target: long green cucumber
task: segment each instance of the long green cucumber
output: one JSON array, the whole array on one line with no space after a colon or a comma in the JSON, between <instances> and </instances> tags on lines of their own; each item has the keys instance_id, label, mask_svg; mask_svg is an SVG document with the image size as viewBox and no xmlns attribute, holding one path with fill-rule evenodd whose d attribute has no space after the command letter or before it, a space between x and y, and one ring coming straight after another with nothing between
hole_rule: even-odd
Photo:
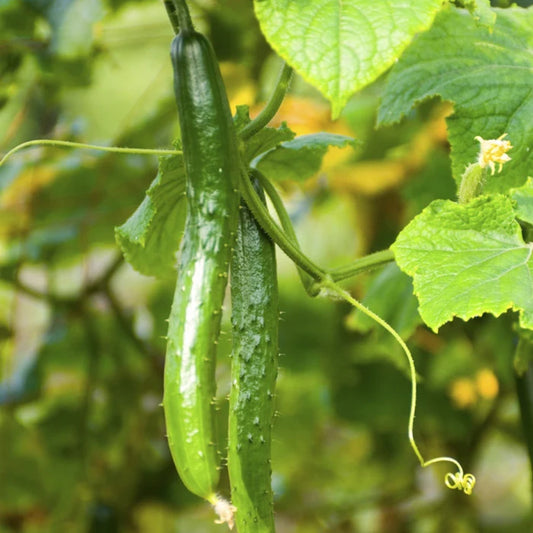
<instances>
[{"instance_id":1,"label":"long green cucumber","mask_svg":"<svg viewBox=\"0 0 533 533\"><path fill-rule=\"evenodd\" d=\"M216 343L220 332L220 321L238 212L239 153L227 97L213 49L207 39L193 29L185 3L175 2L181 28L171 45L171 58L174 71L174 86L181 130L181 139L186 169L187 215L179 258L177 282L169 320L164 382L164 408L169 447L180 477L190 491L212 502L216 502L215 493L219 478L219 458L215 441L215 415L214 411Z\"/></svg>"},{"instance_id":2,"label":"long green cucumber","mask_svg":"<svg viewBox=\"0 0 533 533\"><path fill-rule=\"evenodd\" d=\"M233 334L232 379L229 412L228 461L232 501L236 509L235 519L239 533L273 533L274 527L270 455L271 449L271 435L274 411L274 393L277 374L278 350L278 323L279 317L275 251L274 244L260 227L244 203L240 210L239 224L231 265L232 326Z\"/></svg>"}]
</instances>

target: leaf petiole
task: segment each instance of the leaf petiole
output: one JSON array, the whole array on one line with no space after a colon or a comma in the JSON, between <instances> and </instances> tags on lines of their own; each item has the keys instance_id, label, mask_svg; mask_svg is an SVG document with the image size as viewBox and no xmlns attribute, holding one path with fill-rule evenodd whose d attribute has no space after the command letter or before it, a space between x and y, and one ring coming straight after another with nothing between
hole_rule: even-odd
<instances>
[{"instance_id":1,"label":"leaf petiole","mask_svg":"<svg viewBox=\"0 0 533 533\"><path fill-rule=\"evenodd\" d=\"M345 266L328 271L332 280L337 282L374 269L394 261L394 255L391 249L386 249L366 255Z\"/></svg>"}]
</instances>

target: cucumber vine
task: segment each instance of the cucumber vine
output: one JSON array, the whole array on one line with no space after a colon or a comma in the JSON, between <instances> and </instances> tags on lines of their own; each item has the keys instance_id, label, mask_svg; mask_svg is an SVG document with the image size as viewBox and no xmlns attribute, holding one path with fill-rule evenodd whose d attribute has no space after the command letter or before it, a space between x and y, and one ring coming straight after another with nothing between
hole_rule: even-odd
<instances>
[{"instance_id":1,"label":"cucumber vine","mask_svg":"<svg viewBox=\"0 0 533 533\"><path fill-rule=\"evenodd\" d=\"M273 184L256 169L251 169L252 174L260 181L272 203L281 223L281 227L273 220L266 207L258 196L251 183L246 169L241 165L239 191L250 210L262 228L297 266L303 286L310 296L322 295L342 299L366 315L391 334L403 351L408 361L411 384L411 398L408 423L408 440L422 467L426 467L439 462L450 462L457 467L457 473L447 473L444 481L447 488L462 490L467 496L471 494L475 484L475 477L469 473L465 474L461 465L456 459L446 456L425 460L414 438L414 423L417 399L416 369L411 352L399 334L385 321L339 286L337 282L379 267L393 261L393 252L387 249L358 259L346 266L330 270L319 267L301 251L289 216ZM268 104L254 121L240 131L241 142L259 132L276 114L287 90L292 70L284 65L278 81ZM177 150L167 150L105 147L64 141L36 140L20 144L7 153L0 162L1 165L14 153L24 148L39 145L85 148L121 153L168 155L182 154ZM482 170L486 165L493 169L493 161L503 164L509 157L505 152L512 147L501 136L497 145L485 143L485 152L480 152L480 161L473 164ZM213 496L211 502L224 521L228 522L227 516L233 516L225 499ZM486 143L493 143L497 141L482 141Z\"/></svg>"},{"instance_id":2,"label":"cucumber vine","mask_svg":"<svg viewBox=\"0 0 533 533\"><path fill-rule=\"evenodd\" d=\"M340 76L333 95L328 81L301 62L300 51L286 42L273 39L284 62L266 104L255 118L232 117L217 60L208 39L196 30L186 0L162 0L175 36L171 49L175 94L181 130L181 149L155 149L105 146L51 139L32 140L15 146L0 159L0 166L20 150L36 147L87 149L120 154L157 155L179 167L165 185L180 186L187 212L178 262L178 270L168 329L163 401L169 448L182 482L192 492L210 503L218 517L216 522L239 528L239 533L270 533L275 530L271 487L270 446L274 391L277 369L277 284L274 247L279 247L294 264L306 293L311 297L322 297L345 302L380 326L398 343L409 366L410 398L407 424L407 439L421 467L450 462L454 470L444 475L443 484L449 489L472 495L477 479L456 459L445 455L426 459L415 438L415 419L418 397L415 362L411 350L397 329L342 287L341 282L394 262L414 278L418 265L412 266L412 272L402 266L400 238L390 248L372 253L340 267L330 268L317 264L303 251L285 204L259 157L280 146L288 129L268 130L268 125L280 110L294 76L293 67L313 82L332 102L335 117L350 95ZM510 150L519 146L519 138L509 125L509 133L472 131L456 176L460 177L456 201L436 201L437 207L449 216L465 217L488 197L484 193L512 167ZM233 342L227 464L230 482L231 498L219 493L221 462L215 425L216 355L222 310L228 279L231 284ZM451 11L450 2L428 1L425 10L419 9L420 21L407 20L409 28L398 27L392 43L397 57L404 52L402 47L419 32L421 41L440 9ZM285 17L301 16L312 25L316 22L312 13L295 14L293 5L279 12L280 2L256 2L256 11L265 35L280 35L276 24ZM395 122L409 111L405 87L395 92L404 82L400 71L398 84L390 83L386 96L388 103L378 121L384 124ZM508 247L522 250L525 238L516 244L521 229L532 227L512 211L511 199L507 199L513 240ZM383 43L379 43L384 60L359 83L369 83L391 66L394 57L383 50ZM474 2L451 2L471 7L491 29L490 7L483 9ZM425 88L412 101L416 103L438 94L445 100L453 100L450 95ZM442 23L449 33L465 22L451 19ZM342 14L348 20L358 16L351 3ZM417 65L417 49L412 60L403 65L404 72ZM522 375L526 373L531 357L520 361ZM353 58L343 56L349 48L337 51L349 65ZM479 142L479 151L474 161L475 141ZM254 460L261 458L261 468L255 469ZM252 283L264 279L259 291ZM253 359L255 366L251 372L247 363ZM270 133L277 143L264 140ZM166 220L167 210L157 215ZM252 383L254 396L246 389ZM315 57L318 66L325 58ZM435 319L435 331L442 324ZM361 64L373 62L362 57Z\"/></svg>"}]
</instances>

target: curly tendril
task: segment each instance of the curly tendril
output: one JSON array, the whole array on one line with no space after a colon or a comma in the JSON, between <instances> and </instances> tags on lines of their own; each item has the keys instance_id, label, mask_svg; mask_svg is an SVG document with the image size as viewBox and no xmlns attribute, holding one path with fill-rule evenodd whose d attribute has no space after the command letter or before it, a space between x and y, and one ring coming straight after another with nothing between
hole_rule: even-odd
<instances>
[{"instance_id":1,"label":"curly tendril","mask_svg":"<svg viewBox=\"0 0 533 533\"><path fill-rule=\"evenodd\" d=\"M446 474L445 479L445 483L448 488L453 490L455 489L462 490L466 495L471 495L476 482L475 476L469 473L465 474L461 471L454 474L450 473Z\"/></svg>"},{"instance_id":2,"label":"curly tendril","mask_svg":"<svg viewBox=\"0 0 533 533\"><path fill-rule=\"evenodd\" d=\"M468 495L472 494L476 481L474 474L467 473L465 474L461 465L455 459L448 457L439 457L428 461L421 462L422 466L425 467L438 462L450 462L456 465L458 470L455 474L451 473L446 473L444 480L446 487L452 490L459 490ZM420 460L421 456L417 453Z\"/></svg>"},{"instance_id":3,"label":"curly tendril","mask_svg":"<svg viewBox=\"0 0 533 533\"><path fill-rule=\"evenodd\" d=\"M426 461L419 450L414 438L414 425L417 397L416 370L412 355L408 347L398 333L383 319L373 312L363 304L354 298L346 291L340 287L330 278L326 278L322 283L323 287L344 300L376 322L391 334L401 347L408 361L409 365L411 384L411 401L408 425L408 437L410 444L422 467L426 467L439 462L449 462L454 464L458 470L455 474L450 473L446 474L444 481L446 487L453 490L457 489L463 491L466 495L471 495L476 481L475 476L469 473L464 474L463 468L458 461L450 457L439 457Z\"/></svg>"}]
</instances>

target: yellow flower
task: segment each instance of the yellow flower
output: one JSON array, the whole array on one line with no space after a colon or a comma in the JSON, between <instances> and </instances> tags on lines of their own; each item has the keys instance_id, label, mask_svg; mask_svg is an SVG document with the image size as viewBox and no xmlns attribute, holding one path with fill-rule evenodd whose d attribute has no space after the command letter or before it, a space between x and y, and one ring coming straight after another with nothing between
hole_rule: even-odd
<instances>
[{"instance_id":1,"label":"yellow flower","mask_svg":"<svg viewBox=\"0 0 533 533\"><path fill-rule=\"evenodd\" d=\"M504 163L512 159L505 153L513 148L509 140L502 140L507 134L506 132L497 139L484 140L482 137L476 135L475 140L479 141L481 145L480 148L480 152L478 156L478 163L481 168L490 167L492 176L495 172L495 163L499 164L498 172L501 172Z\"/></svg>"}]
</instances>

